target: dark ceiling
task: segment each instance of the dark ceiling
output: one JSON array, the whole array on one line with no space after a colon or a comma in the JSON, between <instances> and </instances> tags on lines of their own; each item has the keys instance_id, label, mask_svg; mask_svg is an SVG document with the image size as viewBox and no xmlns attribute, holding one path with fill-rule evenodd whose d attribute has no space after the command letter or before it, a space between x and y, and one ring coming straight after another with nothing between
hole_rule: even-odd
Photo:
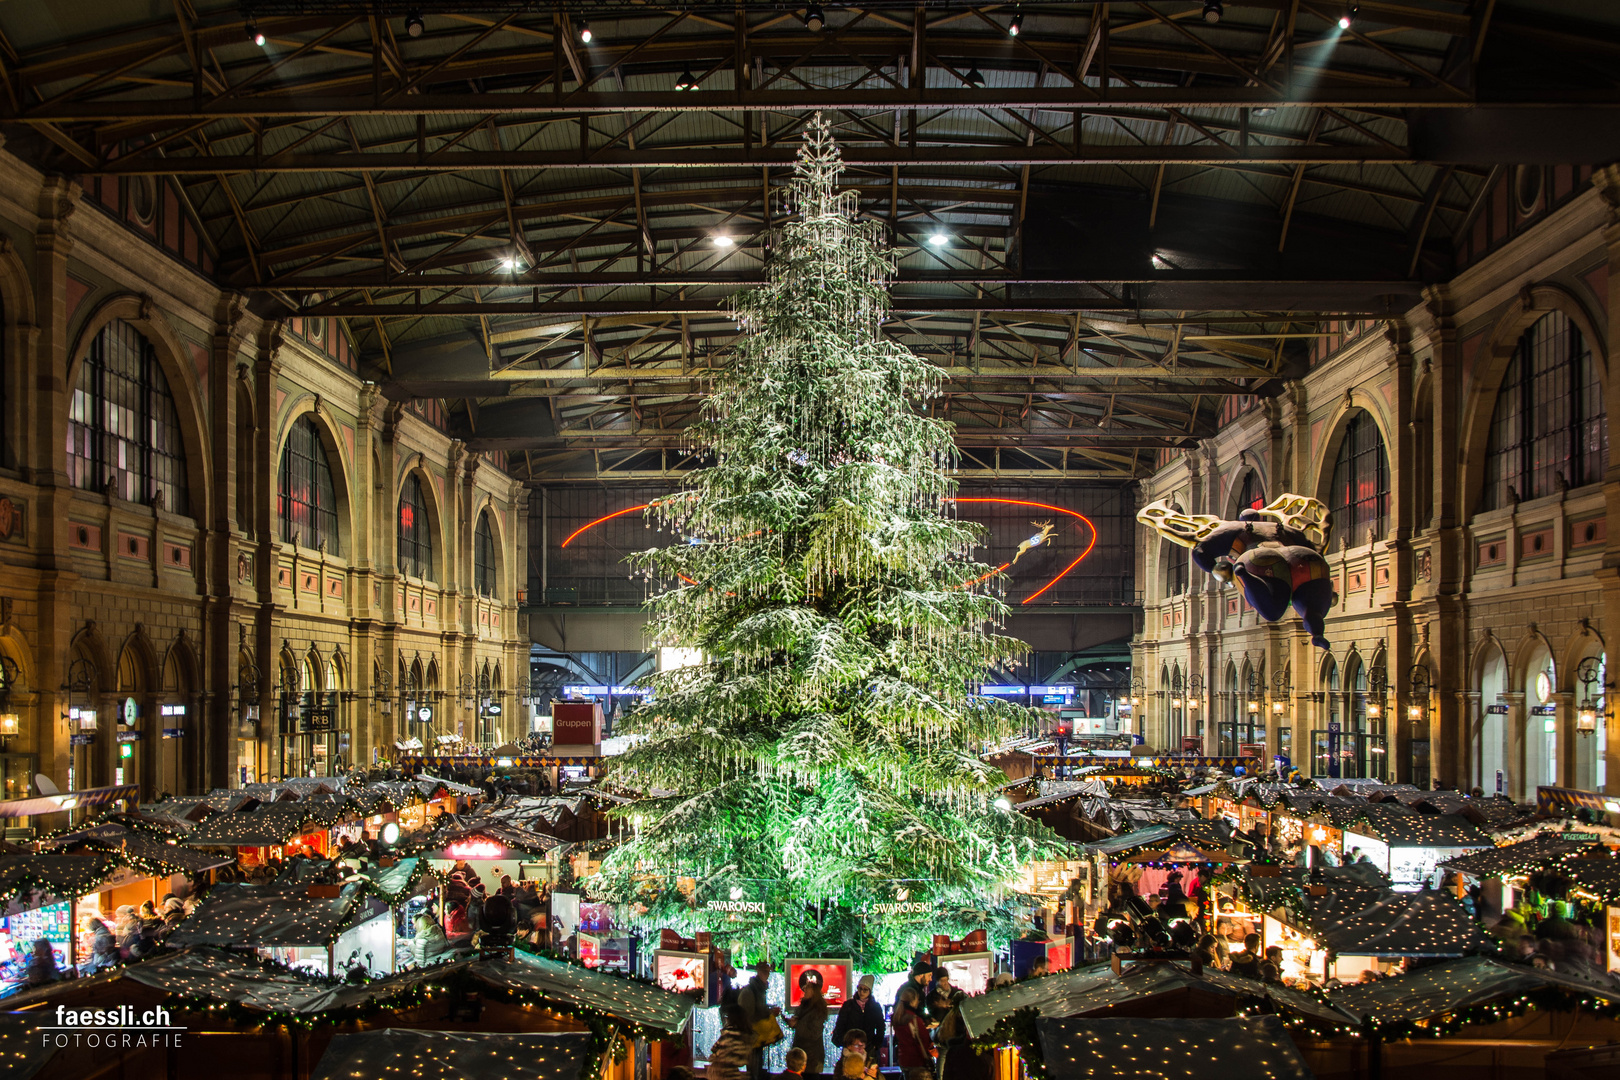
<instances>
[{"instance_id":1,"label":"dark ceiling","mask_svg":"<svg viewBox=\"0 0 1620 1080\"><path fill-rule=\"evenodd\" d=\"M475 447L508 449L515 470L534 479L665 476L685 466L679 436L733 340L727 297L759 278L774 209L768 193L786 177L804 119L819 109L835 124L864 212L891 224L899 261L891 332L947 369L949 392L937 408L957 422L966 469L1009 477L1127 479L1151 469L1158 452L1208 434L1229 396L1273 393L1327 317L1400 313L1452 270L1452 251L1498 167L1518 163L1597 163L1620 155L1620 6L1570 0L1361 2L1344 30L1337 0L1230 0L1212 23L1202 2L964 4L937 2L822 4L823 29L807 28L805 5L762 3L291 2L215 3L187 0L36 0L0 5L6 146L43 168L78 175L157 176L172 184L214 248L220 282L253 295L257 310L336 315L389 395L444 398L457 433Z\"/></svg>"}]
</instances>

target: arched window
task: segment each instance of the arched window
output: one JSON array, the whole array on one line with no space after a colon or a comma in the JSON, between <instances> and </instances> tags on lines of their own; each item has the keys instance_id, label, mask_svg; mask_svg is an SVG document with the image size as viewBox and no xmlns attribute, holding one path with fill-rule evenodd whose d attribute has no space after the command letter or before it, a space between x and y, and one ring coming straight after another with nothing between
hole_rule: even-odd
<instances>
[{"instance_id":1,"label":"arched window","mask_svg":"<svg viewBox=\"0 0 1620 1080\"><path fill-rule=\"evenodd\" d=\"M279 495L282 541L312 547L324 546L334 554L341 554L335 488L325 448L313 419L306 415L294 424L288 438L280 464Z\"/></svg>"},{"instance_id":2,"label":"arched window","mask_svg":"<svg viewBox=\"0 0 1620 1080\"><path fill-rule=\"evenodd\" d=\"M75 488L102 491L111 483L113 494L126 501L159 506L177 513L188 513L186 469L175 404L153 346L130 324L114 319L95 337L80 367L70 406L67 451L67 470Z\"/></svg>"},{"instance_id":3,"label":"arched window","mask_svg":"<svg viewBox=\"0 0 1620 1080\"><path fill-rule=\"evenodd\" d=\"M1265 504L1264 492L1255 471L1251 469L1245 473L1239 493L1236 509L1240 512L1245 509L1262 509Z\"/></svg>"},{"instance_id":4,"label":"arched window","mask_svg":"<svg viewBox=\"0 0 1620 1080\"><path fill-rule=\"evenodd\" d=\"M1389 468L1383 441L1375 423L1367 412L1358 409L1352 412L1338 450L1328 494L1328 501L1334 528L1346 547L1356 547L1366 542L1369 528L1377 539L1386 533L1389 498Z\"/></svg>"},{"instance_id":5,"label":"arched window","mask_svg":"<svg viewBox=\"0 0 1620 1080\"><path fill-rule=\"evenodd\" d=\"M1601 481L1609 460L1604 396L1591 349L1574 323L1562 312L1551 312L1525 331L1509 364L1495 403L1487 445L1481 510L1499 509L1517 500L1529 500L1556 493L1561 486L1576 487Z\"/></svg>"},{"instance_id":6,"label":"arched window","mask_svg":"<svg viewBox=\"0 0 1620 1080\"><path fill-rule=\"evenodd\" d=\"M496 593L496 567L495 546L489 512L485 511L480 515L474 537L474 572L475 586L479 595L492 598Z\"/></svg>"},{"instance_id":7,"label":"arched window","mask_svg":"<svg viewBox=\"0 0 1620 1080\"><path fill-rule=\"evenodd\" d=\"M403 574L424 579L433 579L433 545L431 528L419 476L414 473L407 476L399 501L398 518L398 568Z\"/></svg>"}]
</instances>

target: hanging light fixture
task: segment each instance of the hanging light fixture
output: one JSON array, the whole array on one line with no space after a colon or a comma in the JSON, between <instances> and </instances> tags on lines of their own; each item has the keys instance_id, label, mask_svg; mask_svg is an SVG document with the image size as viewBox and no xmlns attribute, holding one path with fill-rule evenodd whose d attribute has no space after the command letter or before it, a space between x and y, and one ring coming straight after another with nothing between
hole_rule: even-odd
<instances>
[{"instance_id":1,"label":"hanging light fixture","mask_svg":"<svg viewBox=\"0 0 1620 1080\"><path fill-rule=\"evenodd\" d=\"M1008 30L1009 36L1016 37L1020 35L1022 30L1022 17L1021 10L1015 7L1014 13L1009 23Z\"/></svg>"},{"instance_id":2,"label":"hanging light fixture","mask_svg":"<svg viewBox=\"0 0 1620 1080\"><path fill-rule=\"evenodd\" d=\"M1202 11L1202 18L1207 23L1214 24L1220 21L1224 13L1224 8L1220 0L1205 0Z\"/></svg>"},{"instance_id":3,"label":"hanging light fixture","mask_svg":"<svg viewBox=\"0 0 1620 1080\"><path fill-rule=\"evenodd\" d=\"M260 47L264 47L266 43L266 36L257 28L256 23L250 19L246 24L246 36L253 44Z\"/></svg>"},{"instance_id":4,"label":"hanging light fixture","mask_svg":"<svg viewBox=\"0 0 1620 1080\"><path fill-rule=\"evenodd\" d=\"M964 82L968 85L976 89L982 89L985 85L985 78L975 65L971 68L964 78Z\"/></svg>"},{"instance_id":5,"label":"hanging light fixture","mask_svg":"<svg viewBox=\"0 0 1620 1080\"><path fill-rule=\"evenodd\" d=\"M1346 30L1350 28L1359 12L1357 5L1351 5L1339 19L1337 25L1342 30Z\"/></svg>"},{"instance_id":6,"label":"hanging light fixture","mask_svg":"<svg viewBox=\"0 0 1620 1080\"><path fill-rule=\"evenodd\" d=\"M579 28L579 36L581 41L587 45L591 42L593 35L588 22L589 21L581 20Z\"/></svg>"},{"instance_id":7,"label":"hanging light fixture","mask_svg":"<svg viewBox=\"0 0 1620 1080\"><path fill-rule=\"evenodd\" d=\"M812 32L819 32L823 29L825 22L823 11L818 5L812 4L807 7L804 19L806 28Z\"/></svg>"},{"instance_id":8,"label":"hanging light fixture","mask_svg":"<svg viewBox=\"0 0 1620 1080\"><path fill-rule=\"evenodd\" d=\"M407 13L403 24L408 37L415 38L421 37L425 29L423 17L419 11L413 10Z\"/></svg>"},{"instance_id":9,"label":"hanging light fixture","mask_svg":"<svg viewBox=\"0 0 1620 1080\"><path fill-rule=\"evenodd\" d=\"M685 69L675 84L675 90L680 91L688 91L697 89L697 81L692 74L689 69Z\"/></svg>"}]
</instances>

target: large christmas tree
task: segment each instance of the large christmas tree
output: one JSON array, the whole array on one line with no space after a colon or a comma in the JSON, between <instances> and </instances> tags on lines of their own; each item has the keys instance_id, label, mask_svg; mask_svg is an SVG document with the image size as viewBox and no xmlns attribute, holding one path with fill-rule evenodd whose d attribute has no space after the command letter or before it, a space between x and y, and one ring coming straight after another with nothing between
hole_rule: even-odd
<instances>
[{"instance_id":1,"label":"large christmas tree","mask_svg":"<svg viewBox=\"0 0 1620 1080\"><path fill-rule=\"evenodd\" d=\"M666 588L654 600L650 633L659 644L701 650L702 662L653 677L653 699L623 726L645 738L612 764L612 779L645 795L628 809L636 837L609 854L591 885L595 894L633 904L650 928L702 929L780 954L853 955L867 965L899 966L933 933L987 927L1006 934L1022 868L1056 848L1055 837L994 798L1003 775L980 759L983 747L1014 735L1029 719L1023 710L972 694L988 666L1021 652L1022 644L992 632L1005 612L988 568L970 558L980 530L950 516L952 426L921 411L941 388L937 369L882 334L893 262L880 224L859 217L855 192L837 190L842 159L819 114L807 127L768 266L768 284L737 297L735 314L744 336L692 434L711 459L684 490L648 510L683 541L640 557Z\"/></svg>"}]
</instances>

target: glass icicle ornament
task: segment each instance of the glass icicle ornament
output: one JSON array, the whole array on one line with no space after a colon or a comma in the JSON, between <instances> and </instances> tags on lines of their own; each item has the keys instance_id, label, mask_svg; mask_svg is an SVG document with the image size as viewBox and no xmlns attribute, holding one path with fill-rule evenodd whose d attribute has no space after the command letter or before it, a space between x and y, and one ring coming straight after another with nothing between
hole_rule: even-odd
<instances>
[{"instance_id":1,"label":"glass icicle ornament","mask_svg":"<svg viewBox=\"0 0 1620 1080\"><path fill-rule=\"evenodd\" d=\"M681 492L651 503L648 514L677 540L637 557L666 588L651 599L650 640L696 650L702 662L649 677L653 700L624 718L619 729L642 737L609 765L610 781L644 794L624 811L643 823L635 838L607 855L588 887L602 898L646 904L646 929L710 930L722 945L759 926L703 910L735 885L765 896L771 940L792 955L852 955L862 964L907 962L929 933L988 928L1003 943L1016 926L1006 887L1030 860L1053 856L1060 841L1027 817L995 811L988 793L1005 779L975 751L1016 736L1030 721L1027 709L967 694L988 668L1021 654L1022 643L987 631L1007 615L988 568L971 559L980 528L957 519L952 503L953 429L928 411L941 389L940 370L883 334L894 261L881 223L860 218L857 193L837 188L842 161L828 125L818 115L806 128L793 176L777 193L765 285L735 297L734 314L743 334L688 437L705 462ZM890 901L895 880L922 880L917 892L964 921L920 921L907 933L872 934L865 917L872 904ZM696 899L634 877L637 865L669 867L703 884Z\"/></svg>"}]
</instances>

